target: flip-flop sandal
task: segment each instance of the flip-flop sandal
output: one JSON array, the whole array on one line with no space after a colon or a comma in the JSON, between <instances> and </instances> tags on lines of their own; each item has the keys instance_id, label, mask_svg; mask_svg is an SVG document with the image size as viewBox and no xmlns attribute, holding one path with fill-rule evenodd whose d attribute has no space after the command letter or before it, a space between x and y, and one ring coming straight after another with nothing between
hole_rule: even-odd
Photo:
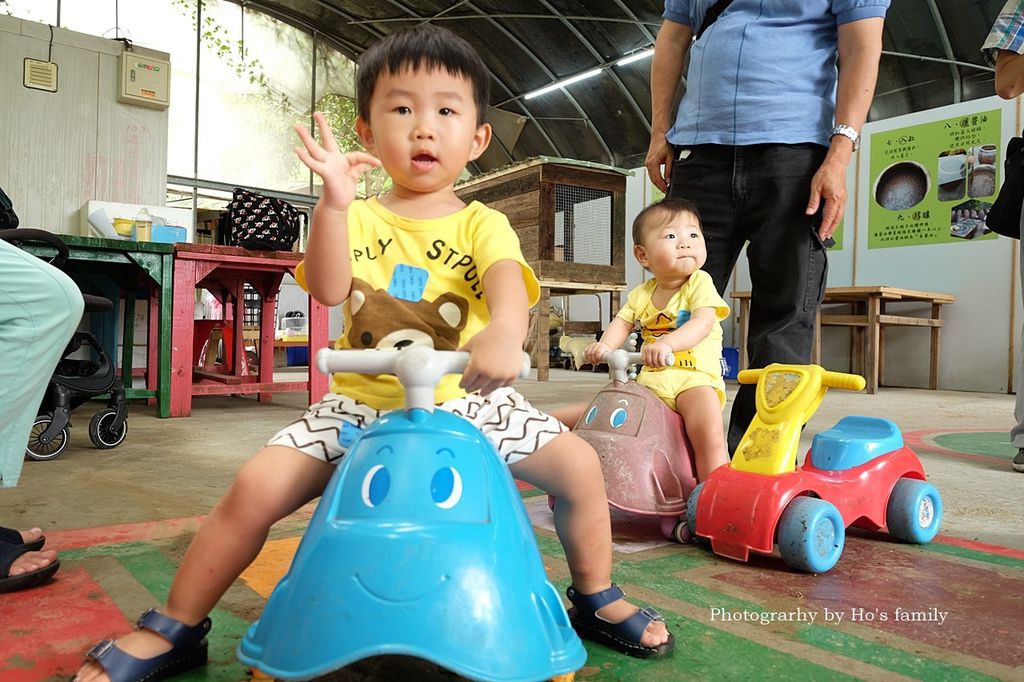
<instances>
[{"instance_id":1,"label":"flip-flop sandal","mask_svg":"<svg viewBox=\"0 0 1024 682\"><path fill-rule=\"evenodd\" d=\"M24 545L15 545L0 543L0 576L5 576L0 579L0 593L11 592L25 589L39 585L49 580L58 569L60 564L58 559L44 567L14 576L8 575L11 567L17 558L26 553L33 550L26 549Z\"/></svg>"},{"instance_id":2,"label":"flip-flop sandal","mask_svg":"<svg viewBox=\"0 0 1024 682\"><path fill-rule=\"evenodd\" d=\"M172 644L172 650L149 659L139 659L119 649L113 640L104 640L95 646L87 655L104 669L112 682L155 682L169 678L205 664L208 657L208 643L205 638L212 625L211 618L206 618L195 626L189 626L150 608L137 621L137 629L148 629L162 636Z\"/></svg>"},{"instance_id":3,"label":"flip-flop sandal","mask_svg":"<svg viewBox=\"0 0 1024 682\"><path fill-rule=\"evenodd\" d=\"M45 545L45 536L41 536L35 540L24 544L21 532L16 530L0 526L0 543L4 543L24 548L28 551L38 551Z\"/></svg>"},{"instance_id":4,"label":"flip-flop sandal","mask_svg":"<svg viewBox=\"0 0 1024 682\"><path fill-rule=\"evenodd\" d=\"M609 589L589 595L580 594L571 585L566 592L567 596L574 606L568 612L570 622L580 637L609 647L633 657L644 658L662 657L671 653L674 648L674 636L670 633L667 641L656 647L646 647L641 644L642 636L651 622L656 621L664 622L664 618L652 607L646 607L620 623L612 623L600 617L597 612L609 604L624 598L622 590L614 583Z\"/></svg>"}]
</instances>

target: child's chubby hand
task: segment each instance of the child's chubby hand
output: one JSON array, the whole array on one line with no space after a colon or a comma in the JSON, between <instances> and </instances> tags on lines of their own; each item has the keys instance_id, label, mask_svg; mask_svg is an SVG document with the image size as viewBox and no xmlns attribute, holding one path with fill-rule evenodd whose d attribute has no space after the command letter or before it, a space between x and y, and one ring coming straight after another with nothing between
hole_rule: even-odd
<instances>
[{"instance_id":1,"label":"child's chubby hand","mask_svg":"<svg viewBox=\"0 0 1024 682\"><path fill-rule=\"evenodd\" d=\"M471 355L459 385L468 392L480 391L481 394L486 395L499 388L510 385L518 376L523 363L521 342L517 342L514 334L511 334L492 322L463 346L462 350L469 351Z\"/></svg>"},{"instance_id":2,"label":"child's chubby hand","mask_svg":"<svg viewBox=\"0 0 1024 682\"><path fill-rule=\"evenodd\" d=\"M605 355L613 350L611 347L606 344L599 342L594 342L585 348L585 357L590 364L595 367L602 362Z\"/></svg>"},{"instance_id":3,"label":"child's chubby hand","mask_svg":"<svg viewBox=\"0 0 1024 682\"><path fill-rule=\"evenodd\" d=\"M360 151L345 153L340 151L330 128L321 112L314 112L314 118L319 129L322 143L316 142L305 127L296 124L295 129L304 146L295 148L296 155L303 163L323 179L324 187L321 202L325 207L335 210L346 210L356 196L357 182L361 175L371 168L381 166L380 160L370 154Z\"/></svg>"},{"instance_id":4,"label":"child's chubby hand","mask_svg":"<svg viewBox=\"0 0 1024 682\"><path fill-rule=\"evenodd\" d=\"M659 368L668 366L674 363L674 351L668 344L659 342L651 342L644 345L641 350L641 357L644 365L653 368Z\"/></svg>"}]
</instances>

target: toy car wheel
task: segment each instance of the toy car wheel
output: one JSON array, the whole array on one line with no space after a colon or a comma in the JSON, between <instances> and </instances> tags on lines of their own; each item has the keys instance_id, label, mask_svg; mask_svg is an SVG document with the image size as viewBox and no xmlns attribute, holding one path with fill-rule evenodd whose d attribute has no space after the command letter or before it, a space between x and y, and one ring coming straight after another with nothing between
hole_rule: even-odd
<instances>
[{"instance_id":1,"label":"toy car wheel","mask_svg":"<svg viewBox=\"0 0 1024 682\"><path fill-rule=\"evenodd\" d=\"M108 408L95 414L90 422L88 431L90 439L97 449L110 449L118 446L125 440L128 430L128 424L125 420L120 429L115 429L113 425L116 417L116 410Z\"/></svg>"},{"instance_id":2,"label":"toy car wheel","mask_svg":"<svg viewBox=\"0 0 1024 682\"><path fill-rule=\"evenodd\" d=\"M933 539L938 531L942 515L942 504L940 494L934 486L924 481L902 477L895 485L887 503L886 522L889 534L904 542L915 543L926 543Z\"/></svg>"},{"instance_id":3,"label":"toy car wheel","mask_svg":"<svg viewBox=\"0 0 1024 682\"><path fill-rule=\"evenodd\" d=\"M681 544L690 544L694 542L694 537L690 531L688 521L680 520L676 522L672 531L672 538L677 542Z\"/></svg>"},{"instance_id":4,"label":"toy car wheel","mask_svg":"<svg viewBox=\"0 0 1024 682\"><path fill-rule=\"evenodd\" d=\"M698 543L706 544L706 539L699 536L696 531L697 511L700 495L705 483L699 483L693 490L690 495L687 502L685 521L691 540L696 539Z\"/></svg>"},{"instance_id":5,"label":"toy car wheel","mask_svg":"<svg viewBox=\"0 0 1024 682\"><path fill-rule=\"evenodd\" d=\"M40 438L50 425L52 421L51 417L41 416L34 421L30 434L25 454L28 459L38 461L50 460L60 456L67 447L69 440L69 433L67 427L63 428L53 439L46 443L40 442Z\"/></svg>"},{"instance_id":6,"label":"toy car wheel","mask_svg":"<svg viewBox=\"0 0 1024 682\"><path fill-rule=\"evenodd\" d=\"M780 554L787 565L802 571L814 573L825 573L833 567L841 555L845 541L845 526L841 515L834 505L822 499L802 496L795 498L789 503L779 519L777 538Z\"/></svg>"}]
</instances>

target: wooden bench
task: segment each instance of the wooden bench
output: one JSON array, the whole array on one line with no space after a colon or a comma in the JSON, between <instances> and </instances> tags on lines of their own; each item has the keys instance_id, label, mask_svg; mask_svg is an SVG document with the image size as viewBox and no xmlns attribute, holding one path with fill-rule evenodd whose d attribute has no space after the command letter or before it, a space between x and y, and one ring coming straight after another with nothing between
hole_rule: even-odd
<instances>
[{"instance_id":1,"label":"wooden bench","mask_svg":"<svg viewBox=\"0 0 1024 682\"><path fill-rule=\"evenodd\" d=\"M929 389L938 390L940 350L940 334L943 323L941 316L941 306L953 303L955 299L953 295L883 286L827 287L822 305L849 305L849 311L841 315L819 310L811 362L820 364L820 326L848 326L852 331L851 371L864 375L868 393L876 393L884 378L884 356L885 328L889 326L926 327L931 330L929 373ZM729 295L738 301L740 369L747 367L746 349L748 334L747 329L751 291L734 291ZM891 314L885 307L891 303L926 303L931 308L926 316L907 314Z\"/></svg>"}]
</instances>

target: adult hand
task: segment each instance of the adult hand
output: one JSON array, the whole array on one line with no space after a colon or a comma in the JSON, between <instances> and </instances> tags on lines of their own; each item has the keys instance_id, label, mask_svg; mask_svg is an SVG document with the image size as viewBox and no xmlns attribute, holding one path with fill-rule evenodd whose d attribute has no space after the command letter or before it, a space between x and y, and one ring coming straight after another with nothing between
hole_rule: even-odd
<instances>
[{"instance_id":1,"label":"adult hand","mask_svg":"<svg viewBox=\"0 0 1024 682\"><path fill-rule=\"evenodd\" d=\"M810 197L805 213L810 216L817 212L822 201L824 201L824 206L821 224L818 233L820 238L824 240L832 236L844 214L847 197L845 182L846 168L843 164L833 162L827 159L813 176L810 186Z\"/></svg>"},{"instance_id":2,"label":"adult hand","mask_svg":"<svg viewBox=\"0 0 1024 682\"><path fill-rule=\"evenodd\" d=\"M304 146L295 148L296 155L304 164L323 179L324 187L321 201L325 207L337 210L346 210L355 198L357 182L361 175L371 168L380 166L381 162L376 157L364 152L356 152L344 153L340 151L330 128L321 112L315 112L314 117L319 130L322 143L317 143L303 126L296 125L295 129Z\"/></svg>"},{"instance_id":3,"label":"adult hand","mask_svg":"<svg viewBox=\"0 0 1024 682\"><path fill-rule=\"evenodd\" d=\"M654 185L662 191L667 192L674 152L672 147L663 134L652 133L651 140L645 164L649 176Z\"/></svg>"}]
</instances>

